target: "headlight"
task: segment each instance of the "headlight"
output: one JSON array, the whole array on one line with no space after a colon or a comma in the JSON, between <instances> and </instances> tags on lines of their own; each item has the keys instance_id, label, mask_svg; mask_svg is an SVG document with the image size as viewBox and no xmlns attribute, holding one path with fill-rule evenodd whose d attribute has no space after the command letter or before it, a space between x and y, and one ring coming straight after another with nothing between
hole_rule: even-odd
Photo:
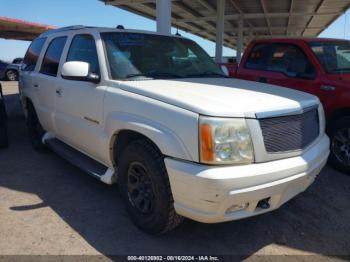
<instances>
[{"instance_id":1,"label":"headlight","mask_svg":"<svg viewBox=\"0 0 350 262\"><path fill-rule=\"evenodd\" d=\"M251 138L245 119L241 118L222 118L202 117L201 115L199 124L200 134L200 158L202 163L217 164L236 164L253 163L253 150Z\"/></svg>"}]
</instances>

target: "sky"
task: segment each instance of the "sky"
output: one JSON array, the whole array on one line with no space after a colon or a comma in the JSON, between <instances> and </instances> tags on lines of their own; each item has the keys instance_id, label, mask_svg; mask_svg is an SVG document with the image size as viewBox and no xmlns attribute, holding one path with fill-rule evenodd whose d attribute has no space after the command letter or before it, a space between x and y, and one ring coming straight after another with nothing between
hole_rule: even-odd
<instances>
[{"instance_id":1,"label":"sky","mask_svg":"<svg viewBox=\"0 0 350 262\"><path fill-rule=\"evenodd\" d=\"M103 3L97 0L4 0L0 0L0 16L26 20L56 26L83 25L113 27L122 24L125 28L155 31L156 27L155 21L151 20L111 6L107 6ZM10 61L16 57L23 57L30 42L26 41L8 40L0 39L0 60ZM335 21L319 36L350 39L350 10L349 10ZM198 43L213 57L215 53L215 44L202 38L179 30L181 35L192 39ZM235 51L225 47L223 51L224 56L235 56ZM175 33L177 29L173 28L171 32Z\"/></svg>"}]
</instances>

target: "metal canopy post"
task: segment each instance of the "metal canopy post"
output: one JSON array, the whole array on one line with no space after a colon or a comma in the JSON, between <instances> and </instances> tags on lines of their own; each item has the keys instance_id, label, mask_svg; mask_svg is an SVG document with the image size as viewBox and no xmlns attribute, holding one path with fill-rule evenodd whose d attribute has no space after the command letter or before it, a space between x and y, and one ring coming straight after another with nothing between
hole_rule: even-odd
<instances>
[{"instance_id":1,"label":"metal canopy post","mask_svg":"<svg viewBox=\"0 0 350 262\"><path fill-rule=\"evenodd\" d=\"M218 63L222 62L223 46L224 29L225 13L225 0L218 0L217 3L217 9L216 28L216 62Z\"/></svg>"},{"instance_id":2,"label":"metal canopy post","mask_svg":"<svg viewBox=\"0 0 350 262\"><path fill-rule=\"evenodd\" d=\"M171 33L171 0L157 0L156 3L156 10L157 28L157 32L161 34L168 35L172 34Z\"/></svg>"},{"instance_id":3,"label":"metal canopy post","mask_svg":"<svg viewBox=\"0 0 350 262\"><path fill-rule=\"evenodd\" d=\"M238 31L237 48L237 62L240 62L242 56L243 46L243 21L242 16L238 21Z\"/></svg>"}]
</instances>

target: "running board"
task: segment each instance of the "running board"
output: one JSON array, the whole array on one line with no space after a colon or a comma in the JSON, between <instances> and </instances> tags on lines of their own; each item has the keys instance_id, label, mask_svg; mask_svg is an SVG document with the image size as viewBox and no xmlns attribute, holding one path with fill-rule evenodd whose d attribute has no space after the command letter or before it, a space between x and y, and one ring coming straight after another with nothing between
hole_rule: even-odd
<instances>
[{"instance_id":1,"label":"running board","mask_svg":"<svg viewBox=\"0 0 350 262\"><path fill-rule=\"evenodd\" d=\"M50 138L45 140L45 144L53 151L60 156L83 171L107 184L112 184L113 182L114 170L105 166L104 165L89 157L61 141L55 138Z\"/></svg>"}]
</instances>

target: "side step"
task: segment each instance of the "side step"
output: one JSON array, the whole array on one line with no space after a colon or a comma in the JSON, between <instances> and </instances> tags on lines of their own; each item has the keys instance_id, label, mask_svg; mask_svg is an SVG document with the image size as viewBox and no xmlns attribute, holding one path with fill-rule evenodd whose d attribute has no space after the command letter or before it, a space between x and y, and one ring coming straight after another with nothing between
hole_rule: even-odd
<instances>
[{"instance_id":1,"label":"side step","mask_svg":"<svg viewBox=\"0 0 350 262\"><path fill-rule=\"evenodd\" d=\"M83 171L99 179L103 182L108 184L112 184L112 179L114 171L93 159L87 156L75 149L61 141L55 138L45 139L45 144L53 151L60 156L66 160L79 168Z\"/></svg>"}]
</instances>

